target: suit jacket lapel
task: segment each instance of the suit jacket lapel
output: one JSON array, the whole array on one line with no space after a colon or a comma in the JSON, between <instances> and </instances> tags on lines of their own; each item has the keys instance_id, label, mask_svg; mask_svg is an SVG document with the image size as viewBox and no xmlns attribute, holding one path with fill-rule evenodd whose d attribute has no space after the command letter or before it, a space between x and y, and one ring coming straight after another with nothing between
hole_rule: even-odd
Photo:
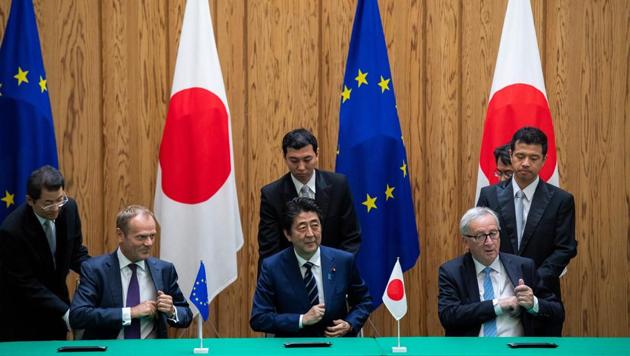
<instances>
[{"instance_id":1,"label":"suit jacket lapel","mask_svg":"<svg viewBox=\"0 0 630 356\"><path fill-rule=\"evenodd\" d=\"M506 270L507 276L512 283L513 287L516 287L518 284L518 279L523 277L518 266L515 265L513 259L506 255L507 254L500 253L500 260Z\"/></svg>"},{"instance_id":2,"label":"suit jacket lapel","mask_svg":"<svg viewBox=\"0 0 630 356\"><path fill-rule=\"evenodd\" d=\"M297 193L295 186L292 180L291 175L292 174L288 173L283 177L282 191L283 189L283 203L285 203L289 201L298 196Z\"/></svg>"},{"instance_id":3,"label":"suit jacket lapel","mask_svg":"<svg viewBox=\"0 0 630 356\"><path fill-rule=\"evenodd\" d=\"M285 267L284 270L285 277L297 300L295 301L307 310L310 308L306 291L306 287L303 279L298 261L292 248L285 250L283 258Z\"/></svg>"},{"instance_id":4,"label":"suit jacket lapel","mask_svg":"<svg viewBox=\"0 0 630 356\"><path fill-rule=\"evenodd\" d=\"M335 262L335 258L328 253L328 251L320 246L320 250L322 274L322 278L323 292L325 300L325 305L330 306L334 305L332 298L335 294L335 275L336 269Z\"/></svg>"},{"instance_id":5,"label":"suit jacket lapel","mask_svg":"<svg viewBox=\"0 0 630 356\"><path fill-rule=\"evenodd\" d=\"M42 226L31 207L27 205L27 210L25 214L26 223L25 225L28 232L27 240L26 242L32 245L37 254L41 258L42 264L46 267L45 270L54 271L55 267L53 261L48 241Z\"/></svg>"},{"instance_id":6,"label":"suit jacket lapel","mask_svg":"<svg viewBox=\"0 0 630 356\"><path fill-rule=\"evenodd\" d=\"M477 281L477 277L475 268L473 260L471 254L467 253L464 257L464 262L460 268L461 270L461 278L465 285L465 288L472 301L480 302L480 298L479 287Z\"/></svg>"},{"instance_id":7,"label":"suit jacket lapel","mask_svg":"<svg viewBox=\"0 0 630 356\"><path fill-rule=\"evenodd\" d=\"M125 307L125 301L123 301L122 280L121 282L120 264L115 250L110 256L110 257L105 263L105 274L108 280L113 281L108 285L112 286L111 291L112 305L116 306L120 305L121 307Z\"/></svg>"},{"instance_id":8,"label":"suit jacket lapel","mask_svg":"<svg viewBox=\"0 0 630 356\"><path fill-rule=\"evenodd\" d=\"M501 228L503 229L501 234L505 237L501 241L508 241L512 247L512 252L516 254L518 250L518 240L516 232L516 222L514 200L514 195L511 180L509 180L497 187L497 198L501 210L498 215L505 217Z\"/></svg>"},{"instance_id":9,"label":"suit jacket lapel","mask_svg":"<svg viewBox=\"0 0 630 356\"><path fill-rule=\"evenodd\" d=\"M322 213L324 219L328 210L328 205L330 201L330 191L331 185L326 181L324 177L320 172L316 170L316 195L315 199Z\"/></svg>"},{"instance_id":10,"label":"suit jacket lapel","mask_svg":"<svg viewBox=\"0 0 630 356\"><path fill-rule=\"evenodd\" d=\"M161 269L157 262L154 258L150 258L145 261L145 267L150 278L152 279L156 292L160 290L164 292L164 281L162 280L162 276Z\"/></svg>"},{"instance_id":11,"label":"suit jacket lapel","mask_svg":"<svg viewBox=\"0 0 630 356\"><path fill-rule=\"evenodd\" d=\"M541 220L543 214L551 199L553 192L548 189L545 183L541 178L536 189L533 197L527 217L527 219L519 252L520 255L533 235L533 234Z\"/></svg>"}]
</instances>

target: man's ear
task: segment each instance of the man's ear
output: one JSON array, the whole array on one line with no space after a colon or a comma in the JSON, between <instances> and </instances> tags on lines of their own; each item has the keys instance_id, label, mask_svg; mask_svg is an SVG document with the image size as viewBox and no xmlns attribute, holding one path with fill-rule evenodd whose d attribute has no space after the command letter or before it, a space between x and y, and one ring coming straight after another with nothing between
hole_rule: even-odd
<instances>
[{"instance_id":1,"label":"man's ear","mask_svg":"<svg viewBox=\"0 0 630 356\"><path fill-rule=\"evenodd\" d=\"M27 193L26 197L26 201L29 206L33 207L35 204L35 200L33 200Z\"/></svg>"},{"instance_id":2,"label":"man's ear","mask_svg":"<svg viewBox=\"0 0 630 356\"><path fill-rule=\"evenodd\" d=\"M285 237L286 237L289 242L293 242L291 240L291 237L287 230L284 230L283 228L283 233Z\"/></svg>"},{"instance_id":3,"label":"man's ear","mask_svg":"<svg viewBox=\"0 0 630 356\"><path fill-rule=\"evenodd\" d=\"M120 228L116 228L116 233L118 237L120 243L122 241L124 237L124 233Z\"/></svg>"}]
</instances>

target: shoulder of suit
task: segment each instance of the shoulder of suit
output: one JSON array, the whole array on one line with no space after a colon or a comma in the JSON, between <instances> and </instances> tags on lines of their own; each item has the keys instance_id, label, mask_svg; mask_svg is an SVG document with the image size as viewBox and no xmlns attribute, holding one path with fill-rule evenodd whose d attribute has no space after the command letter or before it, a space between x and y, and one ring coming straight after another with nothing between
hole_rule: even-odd
<instances>
[{"instance_id":1,"label":"shoulder of suit","mask_svg":"<svg viewBox=\"0 0 630 356\"><path fill-rule=\"evenodd\" d=\"M353 254L344 250L339 249L331 247L323 246L320 245L320 250L322 254L326 256L335 257L336 259L347 260L351 260L355 257L354 256Z\"/></svg>"},{"instance_id":2,"label":"shoulder of suit","mask_svg":"<svg viewBox=\"0 0 630 356\"><path fill-rule=\"evenodd\" d=\"M440 268L448 270L458 268L464 264L465 258L467 254L464 254L447 261L443 263L440 267Z\"/></svg>"},{"instance_id":3,"label":"shoulder of suit","mask_svg":"<svg viewBox=\"0 0 630 356\"><path fill-rule=\"evenodd\" d=\"M268 193L282 188L281 187L287 182L287 179L290 183L290 173L286 173L281 177L276 180L265 185L261 188L261 192L264 193Z\"/></svg>"},{"instance_id":4,"label":"shoulder of suit","mask_svg":"<svg viewBox=\"0 0 630 356\"><path fill-rule=\"evenodd\" d=\"M500 259L504 261L510 261L521 264L529 264L534 265L534 261L528 257L520 256L512 254L504 253L500 253Z\"/></svg>"}]
</instances>

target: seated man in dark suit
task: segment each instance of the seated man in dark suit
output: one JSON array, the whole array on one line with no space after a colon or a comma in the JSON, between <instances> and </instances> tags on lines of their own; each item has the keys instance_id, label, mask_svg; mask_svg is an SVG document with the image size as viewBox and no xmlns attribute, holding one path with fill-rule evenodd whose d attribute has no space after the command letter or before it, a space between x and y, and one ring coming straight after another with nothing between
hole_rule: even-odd
<instances>
[{"instance_id":1,"label":"seated man in dark suit","mask_svg":"<svg viewBox=\"0 0 630 356\"><path fill-rule=\"evenodd\" d=\"M369 315L372 307L372 301L366 285L360 276L352 254L341 250L320 246L322 228L319 210L314 200L307 198L295 198L288 203L283 226L284 234L292 246L264 260L254 296L250 324L253 330L274 334L283 337L331 337L356 335Z\"/></svg>"},{"instance_id":2,"label":"seated man in dark suit","mask_svg":"<svg viewBox=\"0 0 630 356\"><path fill-rule=\"evenodd\" d=\"M469 252L462 256L444 263L439 270L439 296L438 307L439 317L447 336L536 336L536 323L561 322L564 318L564 309L554 294L539 283L533 260L505 253L499 253L500 243L500 227L498 218L494 212L487 208L476 207L466 211L460 222L460 231Z\"/></svg>"},{"instance_id":3,"label":"seated man in dark suit","mask_svg":"<svg viewBox=\"0 0 630 356\"><path fill-rule=\"evenodd\" d=\"M306 129L301 128L290 131L283 137L282 148L285 162L288 168L289 172L277 180L265 186L261 190L260 218L258 234L259 252L259 271L263 259L272 255L286 248L290 245L284 237L281 225L287 202L298 196L311 198L315 200L321 211L321 221L323 226L321 243L325 246L337 248L354 254L358 252L361 240L360 233L360 226L356 217L351 194L346 177L340 174L315 169L318 161L318 145L315 136Z\"/></svg>"},{"instance_id":4,"label":"seated man in dark suit","mask_svg":"<svg viewBox=\"0 0 630 356\"><path fill-rule=\"evenodd\" d=\"M167 325L184 328L191 323L192 313L178 285L176 270L171 263L151 257L151 251L156 234L156 221L152 212L141 206L132 205L118 213L116 222L119 248L111 254L95 257L82 265L81 272L81 281L71 305L70 314L71 326L76 329L85 329L83 339L167 338Z\"/></svg>"},{"instance_id":5,"label":"seated man in dark suit","mask_svg":"<svg viewBox=\"0 0 630 356\"><path fill-rule=\"evenodd\" d=\"M50 166L44 166L31 173L27 183L27 192L26 201L7 216L0 228L0 257L3 261L2 276L3 282L0 286L4 306L2 316L8 326L0 328L0 340L65 340L69 331L68 316L70 301L66 280L70 269L79 273L81 264L90 257L83 243L80 218L77 203L66 195L64 178L58 170Z\"/></svg>"}]
</instances>

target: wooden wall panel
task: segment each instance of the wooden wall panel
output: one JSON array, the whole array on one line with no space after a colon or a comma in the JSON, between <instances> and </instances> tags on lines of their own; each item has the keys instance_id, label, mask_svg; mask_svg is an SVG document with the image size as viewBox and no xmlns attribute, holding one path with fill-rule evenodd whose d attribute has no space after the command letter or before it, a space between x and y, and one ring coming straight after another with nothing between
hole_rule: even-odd
<instances>
[{"instance_id":1,"label":"wooden wall panel","mask_svg":"<svg viewBox=\"0 0 630 356\"><path fill-rule=\"evenodd\" d=\"M86 243L92 255L108 252L117 247L113 218L121 206L136 203L152 206L158 150L169 99L185 0L125 1L121 0L89 1L34 0L54 117L61 168L67 179L67 191L79 201ZM557 142L561 186L575 195L578 251L562 284L567 313L565 336L630 336L630 189L630 73L630 3L623 0L603 1L531 0ZM404 335L443 335L437 316L437 267L464 251L456 227L461 213L473 205L481 135L507 0L439 1L379 0L402 130L407 149L421 248L420 262L405 276L410 310L401 325ZM312 129L320 141L320 168L334 170L340 88L343 78L356 1L209 0L232 119L235 169L245 243L239 255L239 279L212 303L210 320L204 324L204 335L211 337L261 336L251 331L248 322L256 275L259 189L286 172L279 143L286 130L301 126ZM394 335L394 322L381 306L371 317L366 335ZM4 30L11 0L0 0L0 37ZM195 337L195 326L170 333L175 337Z\"/></svg>"}]
</instances>

